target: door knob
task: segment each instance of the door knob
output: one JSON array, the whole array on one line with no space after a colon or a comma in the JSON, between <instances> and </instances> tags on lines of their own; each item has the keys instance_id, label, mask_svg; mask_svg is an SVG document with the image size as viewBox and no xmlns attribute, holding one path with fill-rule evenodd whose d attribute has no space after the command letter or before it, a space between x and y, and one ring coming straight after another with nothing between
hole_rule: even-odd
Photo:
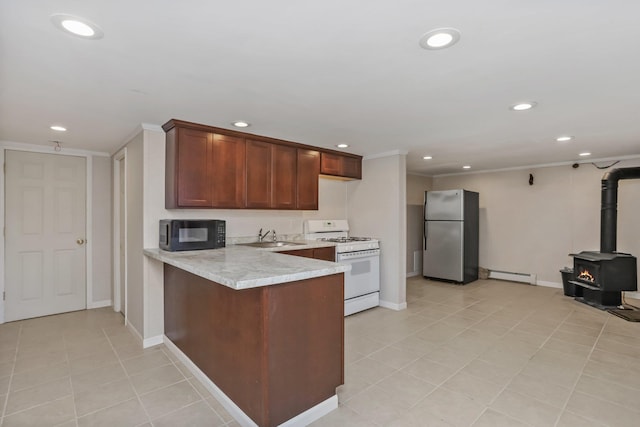
<instances>
[{"instance_id":1,"label":"door knob","mask_svg":"<svg viewBox=\"0 0 640 427\"><path fill-rule=\"evenodd\" d=\"M76 241L77 244L79 245L83 245L85 242L85 240L81 238L78 238Z\"/></svg>"}]
</instances>

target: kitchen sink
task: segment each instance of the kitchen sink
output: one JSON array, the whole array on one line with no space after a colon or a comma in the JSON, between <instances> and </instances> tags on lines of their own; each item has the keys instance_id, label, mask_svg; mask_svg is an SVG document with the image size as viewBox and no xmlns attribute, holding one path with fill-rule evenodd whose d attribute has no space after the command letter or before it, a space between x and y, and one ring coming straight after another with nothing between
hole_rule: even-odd
<instances>
[{"instance_id":1,"label":"kitchen sink","mask_svg":"<svg viewBox=\"0 0 640 427\"><path fill-rule=\"evenodd\" d=\"M261 242L256 242L240 244L241 245L254 247L261 248L269 248L280 247L291 246L304 245L304 243L300 243L285 241L263 241Z\"/></svg>"}]
</instances>

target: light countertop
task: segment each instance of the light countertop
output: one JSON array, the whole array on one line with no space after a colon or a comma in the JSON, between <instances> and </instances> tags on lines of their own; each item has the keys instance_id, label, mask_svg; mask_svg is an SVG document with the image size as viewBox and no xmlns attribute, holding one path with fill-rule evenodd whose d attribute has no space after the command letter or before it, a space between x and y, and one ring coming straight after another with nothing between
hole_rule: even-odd
<instances>
[{"instance_id":1,"label":"light countertop","mask_svg":"<svg viewBox=\"0 0 640 427\"><path fill-rule=\"evenodd\" d=\"M212 281L238 290L271 285L307 279L350 271L351 265L276 253L280 251L295 250L335 246L329 242L302 241L303 244L273 248L257 248L240 245L231 245L224 248L210 250L169 252L155 248L144 249L144 254L149 257L179 268Z\"/></svg>"}]
</instances>

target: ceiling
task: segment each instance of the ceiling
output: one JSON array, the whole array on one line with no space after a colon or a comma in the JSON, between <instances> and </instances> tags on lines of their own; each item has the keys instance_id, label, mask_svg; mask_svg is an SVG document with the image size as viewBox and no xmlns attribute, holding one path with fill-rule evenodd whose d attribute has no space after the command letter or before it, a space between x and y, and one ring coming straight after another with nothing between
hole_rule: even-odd
<instances>
[{"instance_id":1,"label":"ceiling","mask_svg":"<svg viewBox=\"0 0 640 427\"><path fill-rule=\"evenodd\" d=\"M114 153L143 123L160 125L173 118L226 128L239 118L252 123L247 132L334 149L337 143L349 143L348 152L371 156L396 150L408 152L407 171L427 175L460 173L464 164L476 171L585 160L577 154L590 151L592 159L617 159L640 154L640 2L625 0L565 0L561 1L475 0L441 1L423 0L223 1L191 0L77 0L73 1L7 0L0 2L0 140L53 146L50 140L61 140L63 147ZM52 25L50 15L63 12L93 21L105 32L101 40L87 40L63 32ZM447 49L427 51L417 44L424 33L438 27L454 27L461 31L460 42ZM536 108L516 113L508 107L520 101L536 101ZM556 136L574 135L572 142L557 143ZM48 128L55 123L68 128L61 134Z\"/></svg>"}]
</instances>

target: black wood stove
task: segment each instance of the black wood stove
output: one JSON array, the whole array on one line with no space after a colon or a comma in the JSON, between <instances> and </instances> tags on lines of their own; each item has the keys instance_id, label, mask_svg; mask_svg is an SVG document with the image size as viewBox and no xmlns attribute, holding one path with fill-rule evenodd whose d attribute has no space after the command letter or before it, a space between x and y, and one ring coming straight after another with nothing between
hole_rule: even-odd
<instances>
[{"instance_id":1,"label":"black wood stove","mask_svg":"<svg viewBox=\"0 0 640 427\"><path fill-rule=\"evenodd\" d=\"M585 251L575 254L570 254L574 259L574 277L570 283L583 288L583 297L576 299L602 309L621 305L621 291L637 291L637 262L636 257L625 253L616 252L617 224L617 193L619 180L640 178L640 167L615 169L605 174L602 179L602 189L600 251Z\"/></svg>"}]
</instances>

